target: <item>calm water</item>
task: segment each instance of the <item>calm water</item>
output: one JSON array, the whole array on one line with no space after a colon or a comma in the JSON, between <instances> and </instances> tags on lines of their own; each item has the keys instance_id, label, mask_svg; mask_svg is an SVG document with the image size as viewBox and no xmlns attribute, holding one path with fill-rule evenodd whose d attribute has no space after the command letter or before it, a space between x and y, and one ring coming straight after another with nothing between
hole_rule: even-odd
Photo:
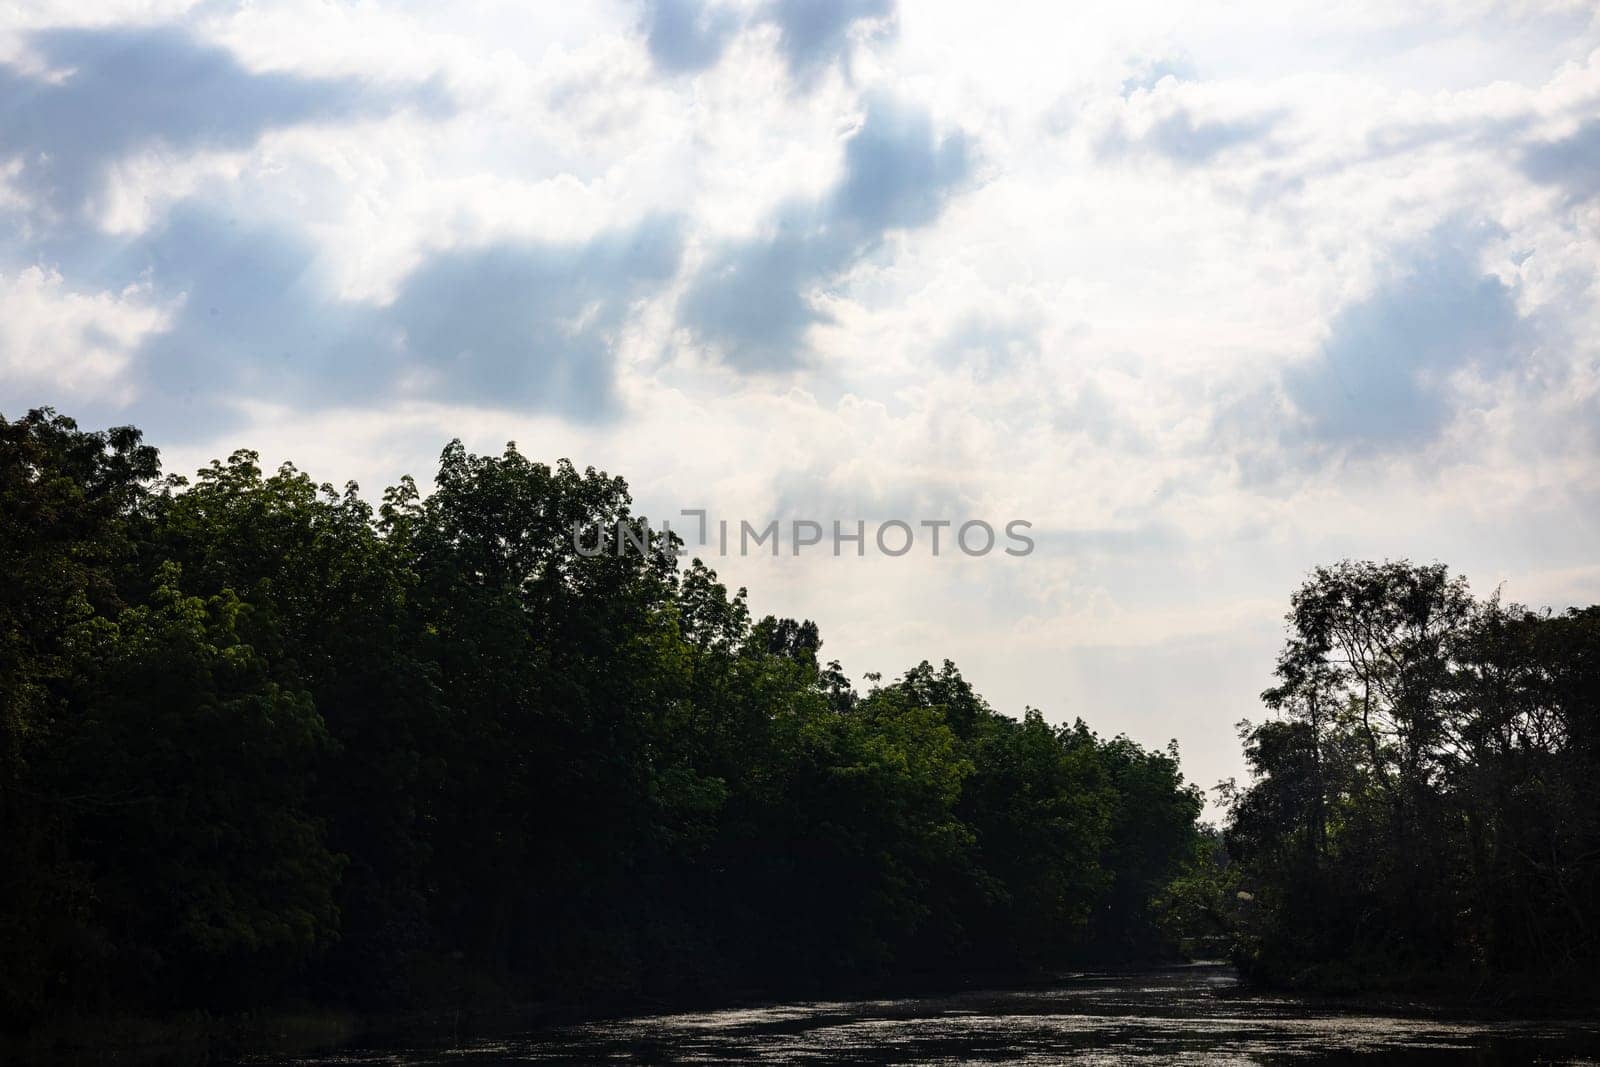
<instances>
[{"instance_id":1,"label":"calm water","mask_svg":"<svg viewBox=\"0 0 1600 1067\"><path fill-rule=\"evenodd\" d=\"M1228 967L1198 964L1144 973L1075 975L1048 989L974 991L942 996L853 1001L816 1001L751 1008L647 1016L557 1028L443 1049L348 1049L295 1062L322 1065L395 1064L644 1063L1044 1064L1057 1063L1311 1064L1355 1061L1377 1063L1600 1063L1600 1022L1468 1021L1350 1011L1313 1000L1243 994Z\"/></svg>"}]
</instances>

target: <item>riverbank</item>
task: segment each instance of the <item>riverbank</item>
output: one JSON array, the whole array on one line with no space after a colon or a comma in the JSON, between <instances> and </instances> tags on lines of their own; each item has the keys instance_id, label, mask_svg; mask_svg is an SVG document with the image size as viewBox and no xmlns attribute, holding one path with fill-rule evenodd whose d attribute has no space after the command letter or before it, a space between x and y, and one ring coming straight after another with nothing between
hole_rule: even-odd
<instances>
[{"instance_id":1,"label":"riverbank","mask_svg":"<svg viewBox=\"0 0 1600 1067\"><path fill-rule=\"evenodd\" d=\"M109 1014L67 1016L42 1022L24 1035L0 1037L0 1063L128 1064L134 1067L157 1064L205 1064L231 1060L253 1051L267 1049L293 1054L338 1046L371 1035L370 1021L353 1013L307 1008L221 1016L193 1013L161 1017Z\"/></svg>"},{"instance_id":2,"label":"riverbank","mask_svg":"<svg viewBox=\"0 0 1600 1067\"><path fill-rule=\"evenodd\" d=\"M1243 975L1243 988L1264 992L1323 998L1355 1008L1396 1012L1419 1009L1440 1017L1481 1018L1565 1018L1579 1016L1600 1018L1600 979L1588 973L1501 974L1497 975L1435 970L1390 971L1344 963L1308 967L1291 975Z\"/></svg>"}]
</instances>

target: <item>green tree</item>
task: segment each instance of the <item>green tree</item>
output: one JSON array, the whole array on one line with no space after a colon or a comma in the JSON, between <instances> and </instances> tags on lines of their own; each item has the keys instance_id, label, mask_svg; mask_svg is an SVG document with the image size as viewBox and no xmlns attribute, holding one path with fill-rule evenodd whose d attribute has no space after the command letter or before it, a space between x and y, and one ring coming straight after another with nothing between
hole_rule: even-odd
<instances>
[{"instance_id":1,"label":"green tree","mask_svg":"<svg viewBox=\"0 0 1600 1067\"><path fill-rule=\"evenodd\" d=\"M11 422L0 415L0 844L5 854L0 866L0 1023L33 1016L72 979L69 943L93 894L81 861L62 845L70 832L70 796L81 790L77 784L60 796L39 779L35 763L52 744L64 707L64 689L79 667L70 638L86 620L116 614L124 605L121 589L159 467L157 454L131 426L96 434L79 430L74 421L45 408Z\"/></svg>"},{"instance_id":2,"label":"green tree","mask_svg":"<svg viewBox=\"0 0 1600 1067\"><path fill-rule=\"evenodd\" d=\"M994 712L949 661L858 694L810 620L751 615L746 597L697 560L680 569L678 540L652 533L619 477L448 445L430 493L403 478L374 511L353 484L336 491L286 463L270 474L244 449L186 479L161 479L156 455L131 428L94 435L45 410L0 425L0 725L0 811L8 862L0 871L0 1006L12 1025L66 1008L221 1008L291 996L385 1007L517 994L574 997L737 987L772 989L951 976L972 968L1041 968L1104 951L1145 951L1169 880L1192 875L1197 801L1168 753L1050 723L1030 709L1020 721Z\"/></svg>"},{"instance_id":3,"label":"green tree","mask_svg":"<svg viewBox=\"0 0 1600 1067\"><path fill-rule=\"evenodd\" d=\"M182 594L176 564L164 566L150 604L125 609L114 622L101 617L81 621L69 639L75 669L48 753L40 755L39 779L70 811L70 847L90 879L93 899L77 944L87 973L106 982L89 993L136 989L175 1004L241 1004L274 992L338 932L335 892L342 863L326 846L322 824L307 808L317 764L331 743L307 693L276 684L262 655L240 639L240 621L251 609L229 593L204 600Z\"/></svg>"}]
</instances>

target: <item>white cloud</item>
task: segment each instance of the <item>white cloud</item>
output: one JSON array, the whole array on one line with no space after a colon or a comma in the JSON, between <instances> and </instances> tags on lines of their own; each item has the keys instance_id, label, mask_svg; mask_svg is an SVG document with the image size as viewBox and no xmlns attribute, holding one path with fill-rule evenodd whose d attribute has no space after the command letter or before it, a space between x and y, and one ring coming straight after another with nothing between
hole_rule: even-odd
<instances>
[{"instance_id":1,"label":"white cloud","mask_svg":"<svg viewBox=\"0 0 1600 1067\"><path fill-rule=\"evenodd\" d=\"M109 33L144 24L211 81L264 95L243 126L186 97L185 120L89 140L103 114L30 143L76 152L64 174L26 152L5 157L0 220L14 237L0 261L0 410L50 402L88 419L141 422L179 470L244 444L374 492L406 471L425 477L445 439L591 463L627 476L652 515L695 506L754 521L816 509L1033 520L1041 547L1028 559L721 560L761 610L812 616L849 669L897 671L922 658L953 657L993 701L1183 743L1203 784L1237 771L1232 722L1256 709L1288 592L1310 566L1346 555L1438 557L1528 600L1593 597L1600 514L1600 201L1584 182L1585 133L1600 107L1600 25L1585 4L1120 4L1113 7L918 5L817 30L803 56L766 5L734 4L711 38L680 38L676 62L651 49L644 5L330 5L308 1L246 8L129 5L89 20ZM774 374L743 375L684 324L685 300L708 263L775 231L786 205L810 205L800 270L804 328L776 339L807 351ZM1362 325L1416 304L1417 251L1453 226L1479 236L1435 278L1496 297L1514 343L1478 352L1436 315L1427 337ZM907 184L938 153L894 152L851 163L852 137L882 99L969 149L965 168ZM71 70L49 71L38 30L82 21L82 8L8 8L0 49L9 87L71 86ZM1427 380L1387 422L1327 406L1329 384L1381 358L1373 381L1412 381L1421 353ZM838 241L836 201L855 179L900 193L866 235ZM374 355L437 325L476 344L474 362L387 361ZM920 190L937 189L935 210L893 214ZM609 406L580 403L586 367ZM558 280L563 255L587 272ZM70 38L90 62L97 38Z\"/></svg>"},{"instance_id":2,"label":"white cloud","mask_svg":"<svg viewBox=\"0 0 1600 1067\"><path fill-rule=\"evenodd\" d=\"M143 339L164 329L169 317L167 310L150 302L150 292L136 284L118 292L73 292L60 274L34 266L9 276L0 274L0 379L6 394L29 406L51 404L66 412L72 403L127 401L132 393L122 378L131 350Z\"/></svg>"}]
</instances>

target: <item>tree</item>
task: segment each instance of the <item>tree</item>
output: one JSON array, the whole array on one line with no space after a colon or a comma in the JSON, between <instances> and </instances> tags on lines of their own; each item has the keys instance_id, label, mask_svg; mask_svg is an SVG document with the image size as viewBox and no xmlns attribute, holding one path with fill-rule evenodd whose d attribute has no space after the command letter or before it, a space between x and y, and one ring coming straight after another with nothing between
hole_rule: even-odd
<instances>
[{"instance_id":1,"label":"tree","mask_svg":"<svg viewBox=\"0 0 1600 1067\"><path fill-rule=\"evenodd\" d=\"M70 826L68 800L38 780L35 763L52 742L63 709L63 688L78 668L70 637L86 620L115 613L124 607L122 586L159 465L157 454L131 426L94 434L80 430L75 422L45 407L12 422L0 415L0 837L6 858L0 865L0 1023L34 1014L68 981L73 965L65 948L92 894L78 859L59 847Z\"/></svg>"},{"instance_id":2,"label":"tree","mask_svg":"<svg viewBox=\"0 0 1600 1067\"><path fill-rule=\"evenodd\" d=\"M1592 927L1600 852L1600 815L1591 786L1597 767L1592 741L1600 641L1594 609L1555 616L1471 598L1465 582L1438 565L1347 563L1317 570L1292 600L1289 637L1278 665L1279 684L1263 696L1280 718L1243 728L1253 783L1233 793L1226 841L1240 884L1253 899L1240 934L1240 958L1252 971L1270 979L1359 984L1377 976L1427 973L1577 975L1592 967L1598 947Z\"/></svg>"},{"instance_id":3,"label":"tree","mask_svg":"<svg viewBox=\"0 0 1600 1067\"><path fill-rule=\"evenodd\" d=\"M13 1026L66 1009L224 1009L297 997L375 1008L520 996L577 997L950 977L972 967L1035 968L1151 945L1161 890L1194 851L1197 803L1170 752L992 709L948 660L858 693L810 620L751 616L746 598L698 560L679 568L680 543L634 513L626 482L598 471L446 446L431 493L402 478L373 510L352 483L338 491L286 463L269 474L249 449L207 465L192 480L161 478L156 456L131 428L92 435L46 410L0 426L0 724L0 800L8 862L0 872L0 1015Z\"/></svg>"}]
</instances>

